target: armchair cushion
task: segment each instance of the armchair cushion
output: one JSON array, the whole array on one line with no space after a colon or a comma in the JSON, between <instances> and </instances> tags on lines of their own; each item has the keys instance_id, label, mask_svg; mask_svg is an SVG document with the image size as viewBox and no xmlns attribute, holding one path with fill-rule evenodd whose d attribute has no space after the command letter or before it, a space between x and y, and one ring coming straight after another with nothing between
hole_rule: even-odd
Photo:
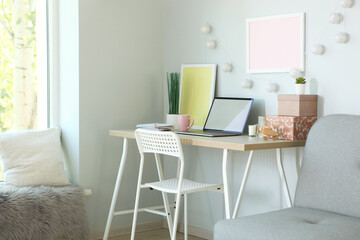
<instances>
[{"instance_id":1,"label":"armchair cushion","mask_svg":"<svg viewBox=\"0 0 360 240\"><path fill-rule=\"evenodd\" d=\"M356 217L360 217L360 120L360 116L348 115L331 115L319 119L311 129L306 143L303 161L296 191L295 202L295 206L313 208Z\"/></svg>"},{"instance_id":2,"label":"armchair cushion","mask_svg":"<svg viewBox=\"0 0 360 240\"><path fill-rule=\"evenodd\" d=\"M321 240L358 239L360 235L360 219L325 211L299 207L290 208L268 213L256 215L230 220L222 220L215 225L214 240L301 240Z\"/></svg>"}]
</instances>

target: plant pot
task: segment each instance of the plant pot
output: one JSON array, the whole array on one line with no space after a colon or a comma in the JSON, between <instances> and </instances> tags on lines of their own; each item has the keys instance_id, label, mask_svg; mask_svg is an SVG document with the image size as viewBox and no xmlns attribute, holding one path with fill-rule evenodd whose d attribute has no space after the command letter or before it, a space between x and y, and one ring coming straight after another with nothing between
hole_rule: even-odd
<instances>
[{"instance_id":1,"label":"plant pot","mask_svg":"<svg viewBox=\"0 0 360 240\"><path fill-rule=\"evenodd\" d=\"M295 84L296 95L297 94L301 95L305 94L306 86L306 84Z\"/></svg>"},{"instance_id":2,"label":"plant pot","mask_svg":"<svg viewBox=\"0 0 360 240\"><path fill-rule=\"evenodd\" d=\"M167 114L166 118L166 122L167 124L171 124L174 125L174 130L178 130L178 118L179 114Z\"/></svg>"}]
</instances>

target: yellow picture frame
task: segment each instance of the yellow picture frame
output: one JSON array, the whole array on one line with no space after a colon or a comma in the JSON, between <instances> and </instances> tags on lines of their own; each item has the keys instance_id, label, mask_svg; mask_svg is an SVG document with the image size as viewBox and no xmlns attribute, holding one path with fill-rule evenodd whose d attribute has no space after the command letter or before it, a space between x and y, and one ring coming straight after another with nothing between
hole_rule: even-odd
<instances>
[{"instance_id":1,"label":"yellow picture frame","mask_svg":"<svg viewBox=\"0 0 360 240\"><path fill-rule=\"evenodd\" d=\"M180 95L179 104L180 114L189 114L194 120L194 124L192 128L197 129L201 129L204 127L208 113L215 95L216 72L217 64L184 64L181 66L180 85Z\"/></svg>"}]
</instances>

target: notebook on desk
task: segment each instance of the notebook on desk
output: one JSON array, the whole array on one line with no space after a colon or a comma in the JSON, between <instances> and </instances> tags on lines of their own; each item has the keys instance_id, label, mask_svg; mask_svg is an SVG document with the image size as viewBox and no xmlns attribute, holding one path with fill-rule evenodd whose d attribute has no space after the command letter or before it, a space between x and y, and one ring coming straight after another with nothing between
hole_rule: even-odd
<instances>
[{"instance_id":1,"label":"notebook on desk","mask_svg":"<svg viewBox=\"0 0 360 240\"><path fill-rule=\"evenodd\" d=\"M203 130L199 130L191 129L187 132L176 132L182 134L204 136L209 137L228 136L232 136L239 135L243 134L253 101L253 98L231 98L215 97L212 104L207 117Z\"/></svg>"}]
</instances>

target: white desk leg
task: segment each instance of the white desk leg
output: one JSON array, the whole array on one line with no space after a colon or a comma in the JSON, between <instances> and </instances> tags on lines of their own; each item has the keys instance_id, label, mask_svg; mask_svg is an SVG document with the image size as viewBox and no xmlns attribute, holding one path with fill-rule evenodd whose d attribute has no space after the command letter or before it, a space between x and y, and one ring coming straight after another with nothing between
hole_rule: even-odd
<instances>
[{"instance_id":1,"label":"white desk leg","mask_svg":"<svg viewBox=\"0 0 360 240\"><path fill-rule=\"evenodd\" d=\"M228 179L228 172L227 168L228 158L228 151L229 150L225 149L223 151L223 159L222 170L224 189L224 193L225 211L226 219L230 219L231 218L230 199L230 193Z\"/></svg>"},{"instance_id":2,"label":"white desk leg","mask_svg":"<svg viewBox=\"0 0 360 240\"><path fill-rule=\"evenodd\" d=\"M127 138L124 138L123 147L123 151L121 159L117 177L115 186L114 190L111 204L109 212L106 226L103 238L103 240L107 240L108 238L111 225L114 214L115 207L117 200L119 190L123 174L124 168L126 162L127 152L127 142L128 142Z\"/></svg>"},{"instance_id":3,"label":"white desk leg","mask_svg":"<svg viewBox=\"0 0 360 240\"><path fill-rule=\"evenodd\" d=\"M299 178L301 166L302 160L303 155L301 158L300 156L300 152L299 154L300 149L298 148L296 148L296 165L297 177Z\"/></svg>"},{"instance_id":4,"label":"white desk leg","mask_svg":"<svg viewBox=\"0 0 360 240\"><path fill-rule=\"evenodd\" d=\"M284 191L285 197L288 207L290 207L292 206L292 202L286 178L282 162L281 149L279 148L276 149L277 160L277 164L283 189Z\"/></svg>"},{"instance_id":5,"label":"white desk leg","mask_svg":"<svg viewBox=\"0 0 360 240\"><path fill-rule=\"evenodd\" d=\"M232 218L236 218L238 214L239 209L243 194L245 188L247 183L249 173L251 168L253 156L253 151L250 151L246 167L242 181L238 195L235 207Z\"/></svg>"}]
</instances>

